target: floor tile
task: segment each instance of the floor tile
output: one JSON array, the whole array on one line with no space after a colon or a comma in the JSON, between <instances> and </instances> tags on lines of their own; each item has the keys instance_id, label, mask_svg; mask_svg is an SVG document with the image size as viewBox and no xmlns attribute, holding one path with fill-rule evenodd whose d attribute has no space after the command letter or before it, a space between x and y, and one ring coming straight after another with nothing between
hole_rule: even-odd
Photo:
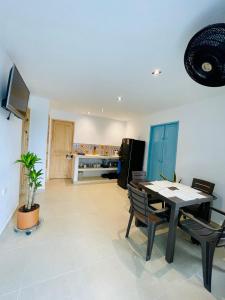
<instances>
[{"instance_id":1,"label":"floor tile","mask_svg":"<svg viewBox=\"0 0 225 300\"><path fill-rule=\"evenodd\" d=\"M25 266L24 263L26 260L27 255L26 250L20 249L12 249L14 250L0 251L0 295L19 289L21 284L21 278L23 275L24 270Z\"/></svg>"},{"instance_id":2,"label":"floor tile","mask_svg":"<svg viewBox=\"0 0 225 300\"><path fill-rule=\"evenodd\" d=\"M17 295L18 297L18 291L16 291L14 292L5 294L5 295L0 296L0 300L18 300Z\"/></svg>"},{"instance_id":3,"label":"floor tile","mask_svg":"<svg viewBox=\"0 0 225 300\"><path fill-rule=\"evenodd\" d=\"M125 238L126 228L129 216L129 202L127 196L127 191L120 188L115 183L83 185L77 186L68 181L56 180L48 183L45 191L37 194L37 201L41 206L41 213L42 223L38 230L27 236L13 231L14 219L10 222L0 238L0 300L43 300L56 299L65 300L84 300L88 299L99 300L118 300L122 299L137 300L153 299L158 300L165 299L190 299L194 300L223 299L225 294L225 249L217 249L214 261L212 285L212 294L208 293L203 286L202 281L201 253L200 248L190 242L190 238L178 229L174 261L171 265L165 261L165 253L168 230L166 226L160 227L157 231L151 259L149 263L145 261L147 243L146 229L136 227L132 225L129 238Z\"/></svg>"}]
</instances>

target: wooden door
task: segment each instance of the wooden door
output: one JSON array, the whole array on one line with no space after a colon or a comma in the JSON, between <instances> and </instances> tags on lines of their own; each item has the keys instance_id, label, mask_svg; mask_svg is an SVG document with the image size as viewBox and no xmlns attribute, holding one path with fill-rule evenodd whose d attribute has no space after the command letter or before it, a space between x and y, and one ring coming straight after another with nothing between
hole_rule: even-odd
<instances>
[{"instance_id":1,"label":"wooden door","mask_svg":"<svg viewBox=\"0 0 225 300\"><path fill-rule=\"evenodd\" d=\"M72 178L73 163L73 159L70 159L70 155L72 154L72 150L74 130L74 123L72 122L57 120L52 120L52 130L51 141L50 164L50 179L63 178Z\"/></svg>"},{"instance_id":2,"label":"wooden door","mask_svg":"<svg viewBox=\"0 0 225 300\"><path fill-rule=\"evenodd\" d=\"M21 154L23 154L27 152L28 151L29 135L30 116L30 111L28 108L26 116L22 123L22 133L21 150ZM26 195L27 191L27 180L26 171L23 165L21 165L20 170L20 194L22 195Z\"/></svg>"}]
</instances>

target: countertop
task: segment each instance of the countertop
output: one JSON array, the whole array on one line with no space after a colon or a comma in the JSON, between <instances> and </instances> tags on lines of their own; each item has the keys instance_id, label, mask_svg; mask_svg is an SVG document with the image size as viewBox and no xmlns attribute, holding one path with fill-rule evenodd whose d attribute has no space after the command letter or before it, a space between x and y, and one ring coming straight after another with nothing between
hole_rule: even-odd
<instances>
[{"instance_id":1,"label":"countertop","mask_svg":"<svg viewBox=\"0 0 225 300\"><path fill-rule=\"evenodd\" d=\"M97 158L102 159L119 159L119 156L114 155L110 156L104 155L96 155L88 154L82 155L74 154L76 159L76 157L81 158L88 158L99 159Z\"/></svg>"}]
</instances>

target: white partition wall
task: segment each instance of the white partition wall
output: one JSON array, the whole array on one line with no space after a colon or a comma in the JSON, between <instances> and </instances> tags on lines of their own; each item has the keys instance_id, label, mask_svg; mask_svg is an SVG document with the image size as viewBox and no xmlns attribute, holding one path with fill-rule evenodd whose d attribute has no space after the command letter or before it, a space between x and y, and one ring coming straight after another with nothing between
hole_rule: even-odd
<instances>
[{"instance_id":1,"label":"white partition wall","mask_svg":"<svg viewBox=\"0 0 225 300\"><path fill-rule=\"evenodd\" d=\"M16 159L18 159L21 153L21 144L22 124L21 120L12 115L11 116L10 120L7 120L8 112L0 108L0 135L1 139L0 152L0 234L4 228L14 212L18 204L19 200L20 169L20 167L14 163ZM0 47L0 102L4 96L5 98L9 72L12 66L12 62Z\"/></svg>"},{"instance_id":2,"label":"white partition wall","mask_svg":"<svg viewBox=\"0 0 225 300\"><path fill-rule=\"evenodd\" d=\"M43 169L42 184L42 188L45 188L46 165L47 142L48 126L49 104L49 100L45 98L35 96L31 96L29 100L29 106L31 111L30 116L30 128L29 147L29 151L35 152L41 159L42 163L39 167Z\"/></svg>"},{"instance_id":3,"label":"white partition wall","mask_svg":"<svg viewBox=\"0 0 225 300\"><path fill-rule=\"evenodd\" d=\"M73 113L56 110L50 110L50 115L52 119L58 119L71 121L75 121L74 142L77 143L98 144L120 146L121 144L122 138L124 138L126 134L126 122L111 119L92 116L75 114Z\"/></svg>"}]
</instances>

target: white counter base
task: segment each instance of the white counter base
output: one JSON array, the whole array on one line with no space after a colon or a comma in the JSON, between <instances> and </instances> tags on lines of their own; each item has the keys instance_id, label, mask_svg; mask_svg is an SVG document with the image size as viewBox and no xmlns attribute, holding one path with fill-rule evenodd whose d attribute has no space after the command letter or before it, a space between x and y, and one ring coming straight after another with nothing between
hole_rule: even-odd
<instances>
[{"instance_id":1,"label":"white counter base","mask_svg":"<svg viewBox=\"0 0 225 300\"><path fill-rule=\"evenodd\" d=\"M80 179L77 181L73 183L77 185L86 184L90 184L107 183L116 183L117 181L117 179L110 179L98 177L87 177Z\"/></svg>"},{"instance_id":2,"label":"white counter base","mask_svg":"<svg viewBox=\"0 0 225 300\"><path fill-rule=\"evenodd\" d=\"M101 176L102 174L106 174L110 172L116 172L118 168L114 167L110 167L106 168L101 167L95 168L94 167L90 168L79 168L80 163L79 162L80 159L93 159L94 161L99 160L109 160L116 161L120 158L117 156L111 156L91 155L77 155L75 156L74 165L74 171L73 182L74 184L93 183L99 183L108 182L106 183L112 182L116 182L116 180L115 179L111 179L103 178Z\"/></svg>"}]
</instances>

